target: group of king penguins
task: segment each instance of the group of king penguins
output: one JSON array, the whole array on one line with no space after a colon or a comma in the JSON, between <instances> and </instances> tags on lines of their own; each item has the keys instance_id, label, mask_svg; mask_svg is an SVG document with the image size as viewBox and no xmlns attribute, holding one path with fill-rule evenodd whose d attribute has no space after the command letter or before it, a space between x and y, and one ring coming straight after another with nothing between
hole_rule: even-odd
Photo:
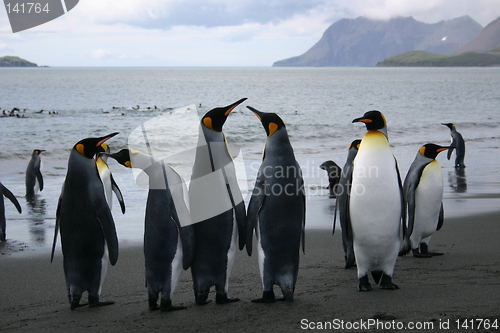
<instances>
[{"instance_id":1,"label":"group of king penguins","mask_svg":"<svg viewBox=\"0 0 500 333\"><path fill-rule=\"evenodd\" d=\"M111 209L113 191L117 197L124 214L125 208L123 197L107 165L108 156L129 168L139 168L150 178L145 213L144 246L146 285L150 310L172 311L187 308L172 305L172 298L182 270L191 270L196 305L207 305L210 288L215 287L215 303L224 304L240 300L228 297L228 284L237 248L252 254L254 237L263 289L262 297L251 301L258 303L271 303L277 300L292 301L299 268L299 252L304 250L306 199L302 173L289 140L285 124L278 114L263 112L247 105L261 122L267 136L262 159L250 200L246 208L238 185L231 153L222 128L231 111L247 99L243 98L232 104L210 110L201 118L198 144L188 190L180 174L167 163L143 152L124 149L112 154L105 142L119 133L114 133L98 138L85 138L71 148L66 176L57 207L55 232L51 256L53 261L57 239L60 234L67 294L71 310L87 305L94 307L115 304L99 299L108 263L115 265L118 259L118 239ZM430 257L439 253L429 252L427 246L431 235L443 225L443 184L441 167L435 159L440 151L448 150L448 160L453 148L457 149L456 166L463 166L464 146L463 139L452 124L446 124L452 132L452 143L449 148L428 143L420 148L403 184L400 177L397 162L390 149L385 118L380 111L369 111L352 123L365 123L367 132L363 139L353 141L349 148L346 163L341 173L339 185L345 189L337 198L336 204L340 220L346 267L357 266L360 292L372 290L367 273L372 273L375 282L383 289L399 289L392 281L396 257L412 250L415 257ZM43 180L40 171L40 153L44 151L36 149L33 153L26 175L27 198L43 188ZM0 184L3 194L11 200L20 213L21 208L14 195ZM2 240L6 240L3 195L1 202ZM275 298L273 285L278 285L283 295ZM81 303L83 292L88 292L88 303Z\"/></svg>"},{"instance_id":2,"label":"group of king penguins","mask_svg":"<svg viewBox=\"0 0 500 333\"><path fill-rule=\"evenodd\" d=\"M451 131L452 142L450 146L442 146L431 143L420 146L403 182L400 174L396 158L392 154L388 139L386 118L380 111L373 110L365 113L362 117L354 119L352 123L364 123L367 131L362 140L356 139L349 145L347 159L342 170L332 161L328 161L319 166L330 174L341 174L336 183L330 179L330 190L335 185L334 197L338 192L334 220L334 230L338 211L341 228L345 262L345 268L357 267L358 291L368 291L372 290L368 275L370 272L375 283L382 289L394 290L399 288L392 280L396 259L412 251L414 257L427 258L443 254L427 250L431 236L442 227L444 219L443 198L443 179L441 166L436 158L440 152L448 150L448 160L452 152L456 148L455 168L464 168L465 144L463 138L452 123L444 123Z\"/></svg>"}]
</instances>

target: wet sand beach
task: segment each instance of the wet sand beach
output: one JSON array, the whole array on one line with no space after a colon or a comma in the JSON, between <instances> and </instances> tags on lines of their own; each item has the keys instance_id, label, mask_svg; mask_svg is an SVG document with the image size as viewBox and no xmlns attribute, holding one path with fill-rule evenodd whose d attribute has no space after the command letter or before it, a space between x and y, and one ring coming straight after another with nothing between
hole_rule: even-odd
<instances>
[{"instance_id":1,"label":"wet sand beach","mask_svg":"<svg viewBox=\"0 0 500 333\"><path fill-rule=\"evenodd\" d=\"M306 253L301 256L299 275L293 303L255 304L250 300L260 297L262 292L256 254L249 258L244 251L238 252L230 283L228 297L240 297L240 302L222 305L212 302L204 306L195 306L190 271L184 271L173 299L174 305L186 305L187 310L165 313L149 311L144 283L144 261L141 246L121 246L118 264L109 268L100 300L115 300L116 304L100 308L81 307L71 312L66 296L61 253L59 248L53 263L50 265L50 253L41 253L30 256L9 255L0 257L0 331L5 332L150 332L155 330L193 332L273 331L278 332L298 331L305 328L325 328L340 331L396 331L400 328L418 327L430 331L450 331L465 320L478 326L480 318L500 324L498 296L500 292L500 260L498 247L500 243L499 212L447 218L442 229L434 235L429 248L445 255L427 259L419 259L408 256L398 258L393 280L401 289L394 291L382 290L376 287L370 293L356 291L357 279L355 269L344 270L344 264L340 231L332 237L331 230L306 230ZM209 297L216 298L212 291ZM275 293L280 294L276 286Z\"/></svg>"}]
</instances>

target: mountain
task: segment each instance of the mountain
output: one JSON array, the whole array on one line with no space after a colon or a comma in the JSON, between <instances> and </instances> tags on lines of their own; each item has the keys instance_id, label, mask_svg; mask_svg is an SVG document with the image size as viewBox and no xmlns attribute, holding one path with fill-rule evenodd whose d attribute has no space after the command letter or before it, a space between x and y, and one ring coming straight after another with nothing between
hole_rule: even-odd
<instances>
[{"instance_id":1,"label":"mountain","mask_svg":"<svg viewBox=\"0 0 500 333\"><path fill-rule=\"evenodd\" d=\"M24 59L20 58L16 56L3 56L5 57L0 57L0 67L37 67L39 66L35 63L30 62Z\"/></svg>"},{"instance_id":2,"label":"mountain","mask_svg":"<svg viewBox=\"0 0 500 333\"><path fill-rule=\"evenodd\" d=\"M500 66L500 53L496 52L489 53L477 52L464 52L457 55L449 56L423 51L412 51L403 54L386 58L384 61L377 63L376 67L461 67L484 66Z\"/></svg>"},{"instance_id":3,"label":"mountain","mask_svg":"<svg viewBox=\"0 0 500 333\"><path fill-rule=\"evenodd\" d=\"M314 66L318 67L353 66L373 66L388 57L415 50L422 50L442 54L446 54L469 42L481 32L482 26L467 15L453 20L443 21L433 24L427 24L416 20L412 17L400 17L385 21L369 19L364 17L359 17L355 19L341 19L330 26L324 33L321 39L303 55L275 62L272 66L281 67L305 67Z\"/></svg>"},{"instance_id":4,"label":"mountain","mask_svg":"<svg viewBox=\"0 0 500 333\"><path fill-rule=\"evenodd\" d=\"M480 51L484 52L500 47L500 17L495 20L489 24L480 32L478 36L466 44L450 53L454 55L464 52L475 51Z\"/></svg>"}]
</instances>

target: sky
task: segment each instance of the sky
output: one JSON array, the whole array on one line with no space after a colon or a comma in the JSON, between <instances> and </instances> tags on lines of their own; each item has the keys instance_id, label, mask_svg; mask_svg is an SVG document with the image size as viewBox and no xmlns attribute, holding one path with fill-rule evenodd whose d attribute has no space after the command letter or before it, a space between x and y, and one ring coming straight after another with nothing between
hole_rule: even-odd
<instances>
[{"instance_id":1,"label":"sky","mask_svg":"<svg viewBox=\"0 0 500 333\"><path fill-rule=\"evenodd\" d=\"M500 0L264 0L81 0L72 10L54 20L28 30L12 33L5 6L0 6L0 56L14 55L41 65L63 67L125 66L140 67L146 66L177 67L269 67L276 61L302 54L315 44L330 25L343 18L353 19L362 16L377 19L388 19L399 16L412 16L417 20L427 23L433 23L468 15L484 27L500 16Z\"/></svg>"}]
</instances>

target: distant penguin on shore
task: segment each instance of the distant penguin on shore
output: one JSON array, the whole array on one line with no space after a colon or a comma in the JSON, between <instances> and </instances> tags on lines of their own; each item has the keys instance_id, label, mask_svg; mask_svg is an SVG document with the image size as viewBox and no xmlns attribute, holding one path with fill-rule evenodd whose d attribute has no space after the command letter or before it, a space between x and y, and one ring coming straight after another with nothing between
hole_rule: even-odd
<instances>
[{"instance_id":1,"label":"distant penguin on shore","mask_svg":"<svg viewBox=\"0 0 500 333\"><path fill-rule=\"evenodd\" d=\"M419 150L405 178L403 187L408 216L408 234L411 236L405 242L402 254L409 252L410 246L414 257L427 258L437 255L441 255L443 253L431 252L428 251L428 245L431 237L436 231L441 229L444 219L444 211L442 202L444 185L443 180L442 170L440 165L436 158L439 153L450 148L429 143L422 146Z\"/></svg>"},{"instance_id":2,"label":"distant penguin on shore","mask_svg":"<svg viewBox=\"0 0 500 333\"><path fill-rule=\"evenodd\" d=\"M258 303L272 303L276 300L273 288L275 284L279 286L283 294L283 299L290 302L294 301L294 293L299 267L299 261L300 245L302 240L302 251L304 251L306 209L304 183L301 169L295 157L284 122L277 114L258 111L252 107L248 107L260 120L267 134L262 163L259 169L256 181L248 207L247 216L247 237L246 246L248 255L252 255L252 238L255 230L259 267L263 289L263 297L252 301Z\"/></svg>"},{"instance_id":3,"label":"distant penguin on shore","mask_svg":"<svg viewBox=\"0 0 500 333\"><path fill-rule=\"evenodd\" d=\"M447 158L449 161L454 150L456 150L455 167L460 168L465 168L464 160L465 156L465 142L461 134L456 130L456 126L452 123L441 123L446 126L450 129L451 140L451 144L447 154Z\"/></svg>"},{"instance_id":4,"label":"distant penguin on shore","mask_svg":"<svg viewBox=\"0 0 500 333\"><path fill-rule=\"evenodd\" d=\"M59 229L60 231L63 256L63 263L67 289L67 293L71 310L88 304L90 307L94 307L115 304L111 301L100 302L99 298L106 271L108 256L111 265L115 265L118 259L118 241L114 221L106 199L103 186L94 157L103 143L119 133L113 133L102 137L83 139L74 145L70 153L66 178L63 185L56 212L56 221L54 239L52 248L51 263L53 259ZM82 295L86 290L88 294L88 303L80 303Z\"/></svg>"},{"instance_id":5,"label":"distant penguin on shore","mask_svg":"<svg viewBox=\"0 0 500 333\"><path fill-rule=\"evenodd\" d=\"M38 191L42 191L44 186L41 170L42 163L40 154L46 150L35 149L32 153L31 159L27 166L25 179L26 189L26 198L32 198L36 195Z\"/></svg>"},{"instance_id":6,"label":"distant penguin on shore","mask_svg":"<svg viewBox=\"0 0 500 333\"><path fill-rule=\"evenodd\" d=\"M342 170L334 161L330 160L323 162L320 166L321 169L326 171L328 176L329 182L328 188L329 190L329 198L336 198L337 196L337 186L339 182Z\"/></svg>"},{"instance_id":7,"label":"distant penguin on shore","mask_svg":"<svg viewBox=\"0 0 500 333\"><path fill-rule=\"evenodd\" d=\"M227 106L214 108L206 113L201 119L199 135L189 190L190 207L193 219L195 238L195 253L191 268L196 305L204 305L211 301L207 299L211 287L215 286L216 304L222 304L238 301L238 298L227 298L229 279L234 262L237 247L242 250L246 241L245 233L246 215L244 201L237 181L236 172L232 156L229 150L225 135L222 131L224 123L229 115L235 108L247 99L243 98Z\"/></svg>"},{"instance_id":8,"label":"distant penguin on shore","mask_svg":"<svg viewBox=\"0 0 500 333\"><path fill-rule=\"evenodd\" d=\"M21 214L22 210L20 205L17 199L10 190L8 190L0 181L0 241L6 241L6 222L5 213L4 196L8 198L14 205L19 213Z\"/></svg>"},{"instance_id":9,"label":"distant penguin on shore","mask_svg":"<svg viewBox=\"0 0 500 333\"><path fill-rule=\"evenodd\" d=\"M372 290L367 273L371 272L375 282L383 289L395 290L400 288L391 281L400 246L400 232L402 228L406 234L405 213L403 209L403 197L401 180L396 160L391 151L387 135L386 121L384 115L379 111L367 111L363 117L354 119L353 123L360 122L366 125L367 131L360 144L359 149L354 161L349 207L350 220L353 233L353 245L356 261L359 282L357 291L368 291Z\"/></svg>"},{"instance_id":10,"label":"distant penguin on shore","mask_svg":"<svg viewBox=\"0 0 500 333\"><path fill-rule=\"evenodd\" d=\"M358 151L361 140L357 139L350 144L348 148L348 154L345 165L342 170L341 177L338 184L339 194L336 201L336 205L334 221L334 232L335 230L335 223L337 211L338 210L342 233L342 243L344 252L345 264L346 269L353 267L355 263L355 258L353 246L353 239L352 228L350 220L349 206L351 186L352 181L353 163Z\"/></svg>"},{"instance_id":11,"label":"distant penguin on shore","mask_svg":"<svg viewBox=\"0 0 500 333\"><path fill-rule=\"evenodd\" d=\"M149 178L149 188L145 216L144 241L145 274L149 308L150 310L173 311L187 308L183 306L172 306L172 299L182 270L188 269L192 263L194 250L194 235L192 223L187 201L187 189L181 176L169 165L148 155L124 149L116 153L108 155L126 167L142 169ZM160 305L156 304L160 295Z\"/></svg>"}]
</instances>

